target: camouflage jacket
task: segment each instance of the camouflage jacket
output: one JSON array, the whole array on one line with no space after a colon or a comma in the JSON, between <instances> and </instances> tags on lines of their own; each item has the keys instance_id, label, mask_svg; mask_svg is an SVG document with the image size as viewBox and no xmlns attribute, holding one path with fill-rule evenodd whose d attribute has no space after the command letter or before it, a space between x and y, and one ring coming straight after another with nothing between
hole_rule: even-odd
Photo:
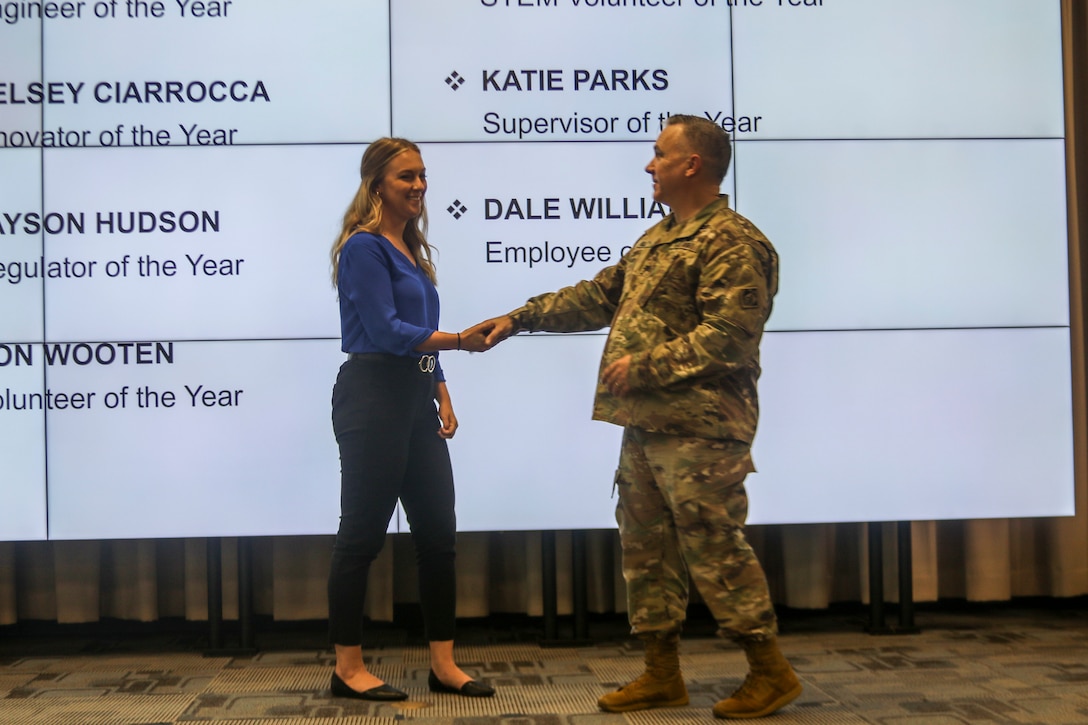
<instances>
[{"instance_id":1,"label":"camouflage jacket","mask_svg":"<svg viewBox=\"0 0 1088 725\"><path fill-rule=\"evenodd\" d=\"M648 230L618 263L602 270L594 278L529 300L526 305L510 313L520 330L570 333L611 327L601 360L601 370L625 355L633 356L628 380L633 392L623 397L613 396L598 380L593 419L669 434L752 442L758 419L757 380L760 374L759 344L778 284L778 257L772 245L752 223L729 208L725 195L681 225L670 215Z\"/></svg>"}]
</instances>

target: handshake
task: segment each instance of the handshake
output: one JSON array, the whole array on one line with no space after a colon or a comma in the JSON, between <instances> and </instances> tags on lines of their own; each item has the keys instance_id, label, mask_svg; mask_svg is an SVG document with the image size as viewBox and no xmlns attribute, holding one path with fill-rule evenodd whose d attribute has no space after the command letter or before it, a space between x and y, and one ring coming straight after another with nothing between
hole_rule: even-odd
<instances>
[{"instance_id":1,"label":"handshake","mask_svg":"<svg viewBox=\"0 0 1088 725\"><path fill-rule=\"evenodd\" d=\"M518 331L519 327L509 315L503 315L474 325L457 334L457 349L472 352L486 352ZM600 383L614 395L625 396L631 393L630 371L632 364L632 355L627 354L607 365L601 372Z\"/></svg>"},{"instance_id":2,"label":"handshake","mask_svg":"<svg viewBox=\"0 0 1088 725\"><path fill-rule=\"evenodd\" d=\"M457 334L457 349L472 352L486 352L518 331L517 326L511 317L505 315L481 322L468 328Z\"/></svg>"}]
</instances>

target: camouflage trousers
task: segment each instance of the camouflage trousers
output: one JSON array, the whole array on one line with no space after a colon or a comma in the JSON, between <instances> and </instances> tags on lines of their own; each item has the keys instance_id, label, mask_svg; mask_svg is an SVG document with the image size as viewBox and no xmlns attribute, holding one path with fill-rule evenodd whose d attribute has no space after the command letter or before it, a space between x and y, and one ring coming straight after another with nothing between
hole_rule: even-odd
<instances>
[{"instance_id":1,"label":"camouflage trousers","mask_svg":"<svg viewBox=\"0 0 1088 725\"><path fill-rule=\"evenodd\" d=\"M622 544L622 567L627 589L629 619L634 634L663 631L679 631L685 618L689 592L689 575L718 623L720 635L732 638L762 638L777 633L777 623L764 572L743 531L748 505L743 481L748 473L754 471L748 445L740 442L667 435L629 427L625 430L616 480L619 497L616 513Z\"/></svg>"}]
</instances>

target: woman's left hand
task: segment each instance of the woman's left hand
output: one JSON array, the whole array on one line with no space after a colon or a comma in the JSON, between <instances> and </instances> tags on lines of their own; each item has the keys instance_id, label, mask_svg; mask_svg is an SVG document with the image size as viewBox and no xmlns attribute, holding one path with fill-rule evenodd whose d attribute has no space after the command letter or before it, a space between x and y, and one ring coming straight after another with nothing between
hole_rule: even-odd
<instances>
[{"instance_id":1,"label":"woman's left hand","mask_svg":"<svg viewBox=\"0 0 1088 725\"><path fill-rule=\"evenodd\" d=\"M449 439L453 437L458 427L458 421L450 401L439 402L439 407L438 411L441 424L441 428L438 431L438 435L444 439Z\"/></svg>"}]
</instances>

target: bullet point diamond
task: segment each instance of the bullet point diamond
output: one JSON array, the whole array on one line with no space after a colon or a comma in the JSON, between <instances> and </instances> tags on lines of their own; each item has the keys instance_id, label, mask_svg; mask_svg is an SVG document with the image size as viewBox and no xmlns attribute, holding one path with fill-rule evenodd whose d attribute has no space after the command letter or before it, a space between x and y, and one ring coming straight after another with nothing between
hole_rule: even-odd
<instances>
[{"instance_id":1,"label":"bullet point diamond","mask_svg":"<svg viewBox=\"0 0 1088 725\"><path fill-rule=\"evenodd\" d=\"M456 219L460 219L467 211L467 207L463 205L460 201L455 199L447 209L448 212Z\"/></svg>"},{"instance_id":2,"label":"bullet point diamond","mask_svg":"<svg viewBox=\"0 0 1088 725\"><path fill-rule=\"evenodd\" d=\"M465 80L457 71L453 71L450 75L446 77L445 81L450 87L454 91L458 90L460 86L464 84Z\"/></svg>"}]
</instances>

